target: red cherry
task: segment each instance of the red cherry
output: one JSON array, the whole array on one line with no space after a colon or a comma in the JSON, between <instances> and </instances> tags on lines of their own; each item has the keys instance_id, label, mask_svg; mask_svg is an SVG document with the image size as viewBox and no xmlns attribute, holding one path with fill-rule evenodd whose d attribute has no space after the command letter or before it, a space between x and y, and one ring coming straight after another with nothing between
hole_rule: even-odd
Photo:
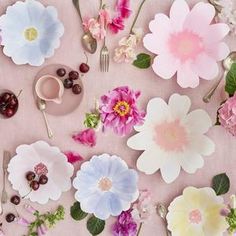
<instances>
[{"instance_id":1,"label":"red cherry","mask_svg":"<svg viewBox=\"0 0 236 236\"><path fill-rule=\"evenodd\" d=\"M31 189L35 191L37 191L39 189L40 185L38 181L33 180L30 184Z\"/></svg>"},{"instance_id":2,"label":"red cherry","mask_svg":"<svg viewBox=\"0 0 236 236\"><path fill-rule=\"evenodd\" d=\"M90 68L88 64L84 63L82 63L79 68L82 73L87 73L88 72Z\"/></svg>"},{"instance_id":3,"label":"red cherry","mask_svg":"<svg viewBox=\"0 0 236 236\"><path fill-rule=\"evenodd\" d=\"M39 179L39 182L42 186L43 185L47 184L48 180L48 177L45 175L41 175Z\"/></svg>"},{"instance_id":4,"label":"red cherry","mask_svg":"<svg viewBox=\"0 0 236 236\"><path fill-rule=\"evenodd\" d=\"M30 171L26 173L26 179L29 181L31 181L35 179L36 175L34 172Z\"/></svg>"},{"instance_id":5,"label":"red cherry","mask_svg":"<svg viewBox=\"0 0 236 236\"><path fill-rule=\"evenodd\" d=\"M69 78L72 80L77 80L79 77L79 73L76 71L71 71L69 74Z\"/></svg>"},{"instance_id":6,"label":"red cherry","mask_svg":"<svg viewBox=\"0 0 236 236\"><path fill-rule=\"evenodd\" d=\"M5 102L6 102L11 98L12 94L10 93L3 93L1 97L1 100Z\"/></svg>"},{"instance_id":7,"label":"red cherry","mask_svg":"<svg viewBox=\"0 0 236 236\"><path fill-rule=\"evenodd\" d=\"M7 108L4 113L4 115L8 118L12 117L15 113L15 111L11 108Z\"/></svg>"}]
</instances>

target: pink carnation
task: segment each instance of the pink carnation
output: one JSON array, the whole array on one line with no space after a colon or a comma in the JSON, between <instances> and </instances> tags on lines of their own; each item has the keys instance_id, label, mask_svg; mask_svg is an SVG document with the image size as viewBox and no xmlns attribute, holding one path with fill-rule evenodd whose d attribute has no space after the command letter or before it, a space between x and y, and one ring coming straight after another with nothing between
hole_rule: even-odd
<instances>
[{"instance_id":1,"label":"pink carnation","mask_svg":"<svg viewBox=\"0 0 236 236\"><path fill-rule=\"evenodd\" d=\"M75 141L82 144L87 146L94 147L96 144L96 135L94 129L87 129L74 135L72 137L74 140Z\"/></svg>"},{"instance_id":2,"label":"pink carnation","mask_svg":"<svg viewBox=\"0 0 236 236\"><path fill-rule=\"evenodd\" d=\"M129 87L125 86L126 87L119 87L109 92L105 95L100 98L102 103L100 107L101 117L102 123L103 121L104 128L112 128L115 133L119 135L123 136L130 133L134 126L143 124L145 113L144 111L139 111L136 104L137 100L140 95L140 92L131 90Z\"/></svg>"},{"instance_id":3,"label":"pink carnation","mask_svg":"<svg viewBox=\"0 0 236 236\"><path fill-rule=\"evenodd\" d=\"M67 151L63 153L66 155L66 156L69 163L73 164L79 161L82 161L83 159L83 157L79 154L71 151Z\"/></svg>"},{"instance_id":4,"label":"pink carnation","mask_svg":"<svg viewBox=\"0 0 236 236\"><path fill-rule=\"evenodd\" d=\"M124 18L128 18L131 14L132 12L130 8L130 0L117 0L116 7L116 9L121 17Z\"/></svg>"},{"instance_id":5,"label":"pink carnation","mask_svg":"<svg viewBox=\"0 0 236 236\"><path fill-rule=\"evenodd\" d=\"M117 34L120 30L124 30L124 21L122 17L116 17L112 19L112 21L108 26L108 27L112 33Z\"/></svg>"},{"instance_id":6,"label":"pink carnation","mask_svg":"<svg viewBox=\"0 0 236 236\"><path fill-rule=\"evenodd\" d=\"M234 136L236 136L236 93L234 96L230 98L223 104L219 110L219 120L221 125L229 132Z\"/></svg>"}]
</instances>

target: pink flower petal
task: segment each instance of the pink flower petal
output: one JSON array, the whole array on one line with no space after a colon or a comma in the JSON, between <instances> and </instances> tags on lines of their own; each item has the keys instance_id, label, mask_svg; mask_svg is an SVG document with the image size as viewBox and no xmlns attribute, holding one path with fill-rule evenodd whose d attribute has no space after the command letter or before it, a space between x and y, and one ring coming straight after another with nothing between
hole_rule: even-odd
<instances>
[{"instance_id":1,"label":"pink flower petal","mask_svg":"<svg viewBox=\"0 0 236 236\"><path fill-rule=\"evenodd\" d=\"M94 147L96 144L96 134L94 130L95 129L87 129L85 130L80 132L72 136L72 137L74 140L74 141L79 143L90 147Z\"/></svg>"},{"instance_id":2,"label":"pink flower petal","mask_svg":"<svg viewBox=\"0 0 236 236\"><path fill-rule=\"evenodd\" d=\"M190 64L189 63L185 63L185 65L183 65L178 69L177 76L177 82L182 88L186 88L189 87L194 88L198 86L199 84L199 76L191 70Z\"/></svg>"},{"instance_id":3,"label":"pink flower petal","mask_svg":"<svg viewBox=\"0 0 236 236\"><path fill-rule=\"evenodd\" d=\"M178 30L182 30L183 24L185 20L185 19L188 14L190 10L188 5L186 1L184 0L175 0L173 4L170 11L170 17L171 23L173 27L176 31Z\"/></svg>"},{"instance_id":4,"label":"pink flower petal","mask_svg":"<svg viewBox=\"0 0 236 236\"><path fill-rule=\"evenodd\" d=\"M171 29L170 20L165 14L160 13L155 15L155 19L150 22L149 25L149 29L155 34L159 36L160 35L165 36L165 38L168 37Z\"/></svg>"},{"instance_id":5,"label":"pink flower petal","mask_svg":"<svg viewBox=\"0 0 236 236\"><path fill-rule=\"evenodd\" d=\"M83 161L83 157L79 154L74 152L68 151L63 153L65 154L67 158L69 163L73 164L79 161Z\"/></svg>"},{"instance_id":6,"label":"pink flower petal","mask_svg":"<svg viewBox=\"0 0 236 236\"><path fill-rule=\"evenodd\" d=\"M108 25L109 30L113 33L116 34L120 31L125 29L123 28L125 27L124 24L123 18L119 17L115 17L117 18L113 18L111 23L109 24Z\"/></svg>"},{"instance_id":7,"label":"pink flower petal","mask_svg":"<svg viewBox=\"0 0 236 236\"><path fill-rule=\"evenodd\" d=\"M207 45L211 45L213 43L217 43L221 41L226 35L228 35L230 29L229 28L227 24L222 23L218 23L209 26L208 31L204 38L204 40Z\"/></svg>"},{"instance_id":8,"label":"pink flower petal","mask_svg":"<svg viewBox=\"0 0 236 236\"><path fill-rule=\"evenodd\" d=\"M128 18L131 14L132 12L130 8L130 0L117 0L116 6L116 10L117 10L120 17L124 18Z\"/></svg>"},{"instance_id":9,"label":"pink flower petal","mask_svg":"<svg viewBox=\"0 0 236 236\"><path fill-rule=\"evenodd\" d=\"M176 72L178 67L177 68L177 63L172 56L166 53L167 54L162 54L156 57L154 60L152 67L156 74L163 78L164 79L169 79L173 77Z\"/></svg>"},{"instance_id":10,"label":"pink flower petal","mask_svg":"<svg viewBox=\"0 0 236 236\"><path fill-rule=\"evenodd\" d=\"M214 79L219 73L219 69L218 65L215 60L211 58L211 57L204 53L201 53L195 61L191 66L192 70L200 77L203 79L210 80Z\"/></svg>"},{"instance_id":11,"label":"pink flower petal","mask_svg":"<svg viewBox=\"0 0 236 236\"><path fill-rule=\"evenodd\" d=\"M185 20L184 27L184 28L196 33L202 36L204 36L210 24L215 16L215 9L212 5L207 3L200 2L196 4L188 15Z\"/></svg>"},{"instance_id":12,"label":"pink flower petal","mask_svg":"<svg viewBox=\"0 0 236 236\"><path fill-rule=\"evenodd\" d=\"M223 60L229 55L230 51L230 50L227 44L223 42L215 44L214 44L209 47L208 50L208 54L217 61L221 61Z\"/></svg>"}]
</instances>

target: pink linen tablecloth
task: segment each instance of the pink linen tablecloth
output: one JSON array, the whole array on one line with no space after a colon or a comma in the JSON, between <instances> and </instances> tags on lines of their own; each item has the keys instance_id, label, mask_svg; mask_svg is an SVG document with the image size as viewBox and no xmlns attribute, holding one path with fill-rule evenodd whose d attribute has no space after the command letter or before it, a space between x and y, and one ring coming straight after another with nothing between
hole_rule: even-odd
<instances>
[{"instance_id":1,"label":"pink linen tablecloth","mask_svg":"<svg viewBox=\"0 0 236 236\"><path fill-rule=\"evenodd\" d=\"M215 120L217 108L222 100L220 91L223 85L216 93L210 104L203 104L202 97L214 82L201 81L200 86L195 89L182 89L176 85L176 80L162 80L153 73L152 69L140 70L128 64L116 64L112 61L109 73L101 73L99 69L99 49L96 54L88 57L91 70L83 79L85 94L84 98L79 108L71 114L63 117L48 116L52 128L56 137L50 141L47 137L43 119L41 114L36 108L33 97L32 88L34 77L40 68L28 66L17 66L0 51L0 88L9 89L17 93L20 89L24 89L20 99L20 107L16 116L8 120L0 120L0 153L6 149L14 153L17 146L24 143L28 144L41 139L59 147L62 151L69 150L78 151L87 161L93 154L107 153L116 154L124 159L133 169L140 152L129 149L126 144L127 137L121 138L111 133L98 133L98 142L96 148L87 148L77 144L70 137L73 132L83 129L84 114L94 107L94 98L98 98L109 90L122 85L128 85L134 89L141 90L140 107L145 108L149 99L158 96L168 99L171 94L175 92L188 95L192 100L192 109L201 108L208 111L213 121ZM236 140L221 127L215 127L210 130L209 135L216 144L216 151L212 156L205 158L205 166L192 175L182 172L177 180L171 184L166 184L162 179L159 173L149 176L139 173L139 187L142 189L146 188L150 189L153 195L153 203L162 202L168 205L176 196L180 195L185 187L190 185L198 187L210 186L212 177L226 171L231 180L231 188L229 194L224 196L227 201L230 195L236 192ZM60 48L56 50L54 57L50 58L44 65L55 63L67 64L73 68L78 69L79 64L85 60L80 41L82 31L79 19L71 0L39 0L46 5L53 5L58 9L59 17L65 25L65 33L62 39ZM66 236L85 236L89 234L86 228L86 221L76 222L69 216L69 210L74 201L75 190L74 189L64 194L58 202L50 202L44 206L31 204L43 212L54 210L60 203L66 207L66 219L58 224L48 235ZM148 32L148 24L155 14L160 12L168 13L172 0L147 0L137 23L137 27L141 27ZM163 223L154 212L150 219L142 229L141 236L161 236L165 234ZM23 236L27 230L21 226L6 223L4 219L5 213L16 211L11 203L4 205L4 214L0 219L3 224L3 228L7 236ZM83 15L94 16L98 7L98 0L81 0ZM127 34L133 17L126 22L126 30L115 36L109 35L107 43L111 53L119 39ZM0 14L4 13L8 5L14 4L15 0L0 0ZM111 235L111 225L114 219L110 219L107 223L105 230L101 235ZM229 37L226 40L232 50L236 50L236 40ZM135 12L141 0L133 0L131 9ZM28 217L23 208L19 207L18 212ZM200 0L187 0L191 6ZM8 192L13 196L14 192L8 183ZM115 2L111 0L107 3L112 6ZM145 50L140 46L140 52ZM76 169L80 169L77 164Z\"/></svg>"}]
</instances>

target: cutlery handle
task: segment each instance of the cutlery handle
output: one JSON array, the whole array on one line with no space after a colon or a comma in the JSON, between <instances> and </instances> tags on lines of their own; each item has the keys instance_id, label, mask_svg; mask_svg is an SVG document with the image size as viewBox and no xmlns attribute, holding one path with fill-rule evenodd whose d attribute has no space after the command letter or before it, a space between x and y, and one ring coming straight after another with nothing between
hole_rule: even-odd
<instances>
[{"instance_id":1,"label":"cutlery handle","mask_svg":"<svg viewBox=\"0 0 236 236\"><path fill-rule=\"evenodd\" d=\"M224 74L213 86L203 98L203 100L205 103L209 103L216 90L223 79L225 79L226 75L227 75L228 71L225 71Z\"/></svg>"},{"instance_id":2,"label":"cutlery handle","mask_svg":"<svg viewBox=\"0 0 236 236\"><path fill-rule=\"evenodd\" d=\"M50 127L47 119L46 114L43 110L42 112L43 116L45 121L47 132L49 139L52 139L53 137L53 133Z\"/></svg>"},{"instance_id":3,"label":"cutlery handle","mask_svg":"<svg viewBox=\"0 0 236 236\"><path fill-rule=\"evenodd\" d=\"M7 200L8 196L6 190L6 172L4 169L3 174L3 185L1 199L1 203L3 204L7 203Z\"/></svg>"},{"instance_id":4,"label":"cutlery handle","mask_svg":"<svg viewBox=\"0 0 236 236\"><path fill-rule=\"evenodd\" d=\"M73 3L78 13L80 19L83 24L83 20L80 8L80 4L79 0L73 0Z\"/></svg>"}]
</instances>

